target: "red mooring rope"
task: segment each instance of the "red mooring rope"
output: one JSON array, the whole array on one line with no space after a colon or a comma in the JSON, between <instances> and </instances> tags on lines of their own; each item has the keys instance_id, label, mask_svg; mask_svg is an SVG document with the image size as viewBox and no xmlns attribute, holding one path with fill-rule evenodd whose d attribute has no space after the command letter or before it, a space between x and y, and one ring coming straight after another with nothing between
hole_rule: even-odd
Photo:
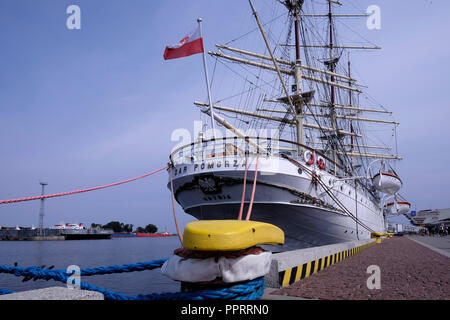
<instances>
[{"instance_id":1,"label":"red mooring rope","mask_svg":"<svg viewBox=\"0 0 450 320\"><path fill-rule=\"evenodd\" d=\"M239 213L238 220L242 220L242 217L244 205L245 200L246 186L248 163L247 165L248 158L248 155L249 154L245 153L245 170L243 184L243 191L241 201L240 209Z\"/></svg>"},{"instance_id":2,"label":"red mooring rope","mask_svg":"<svg viewBox=\"0 0 450 320\"><path fill-rule=\"evenodd\" d=\"M50 198L58 197L75 194L102 189L115 186L134 181L141 179L159 172L168 168L168 164L166 166L155 171L145 174L141 176L123 181L101 186L85 189L67 192L55 194L39 196L29 197L17 199L4 200L0 200L0 204L6 204L20 202Z\"/></svg>"},{"instance_id":3,"label":"red mooring rope","mask_svg":"<svg viewBox=\"0 0 450 320\"><path fill-rule=\"evenodd\" d=\"M254 199L256 185L257 179L258 168L259 152L258 152L256 157L256 161L254 177L253 186L250 202L246 218L247 221L251 220L250 219L252 210Z\"/></svg>"}]
</instances>

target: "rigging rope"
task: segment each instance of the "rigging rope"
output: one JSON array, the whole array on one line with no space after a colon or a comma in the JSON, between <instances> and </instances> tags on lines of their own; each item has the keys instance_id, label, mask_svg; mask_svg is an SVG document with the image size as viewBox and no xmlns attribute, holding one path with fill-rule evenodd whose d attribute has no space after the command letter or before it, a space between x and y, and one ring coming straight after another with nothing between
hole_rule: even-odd
<instances>
[{"instance_id":1,"label":"rigging rope","mask_svg":"<svg viewBox=\"0 0 450 320\"><path fill-rule=\"evenodd\" d=\"M376 231L370 228L370 227L366 225L362 222L350 212L350 210L346 208L342 202L333 194L332 190L325 185L321 180L320 178L316 178L315 180L325 191L335 203L339 206L341 210L345 213L353 220L367 230L371 232L375 232ZM311 177L315 176L315 172L311 171L307 167L302 165L298 162L291 158L287 156L283 156L295 165L299 167L310 175L311 175Z\"/></svg>"},{"instance_id":2,"label":"rigging rope","mask_svg":"<svg viewBox=\"0 0 450 320\"><path fill-rule=\"evenodd\" d=\"M135 178L130 179L110 184L102 186L73 191L54 194L30 197L15 199L4 200L0 200L0 204L5 204L28 201L44 199L64 196L98 190L119 185L138 180L154 174L168 168L168 164L166 166L154 171Z\"/></svg>"},{"instance_id":3,"label":"rigging rope","mask_svg":"<svg viewBox=\"0 0 450 320\"><path fill-rule=\"evenodd\" d=\"M169 169L171 192L173 215L174 213L174 219L177 231L178 236L182 246L183 246L183 236L180 229L176 213L175 204L175 199L173 187L172 168L174 166L170 165L169 164Z\"/></svg>"}]
</instances>

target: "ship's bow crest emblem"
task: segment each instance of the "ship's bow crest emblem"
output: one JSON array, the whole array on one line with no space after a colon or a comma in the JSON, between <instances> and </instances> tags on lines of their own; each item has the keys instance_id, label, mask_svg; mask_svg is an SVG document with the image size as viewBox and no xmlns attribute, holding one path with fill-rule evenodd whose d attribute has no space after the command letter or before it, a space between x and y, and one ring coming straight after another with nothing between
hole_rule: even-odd
<instances>
[{"instance_id":1,"label":"ship's bow crest emblem","mask_svg":"<svg viewBox=\"0 0 450 320\"><path fill-rule=\"evenodd\" d=\"M203 177L198 179L198 184L203 193L208 194L213 194L220 193L221 191L214 176L206 176L208 177Z\"/></svg>"}]
</instances>

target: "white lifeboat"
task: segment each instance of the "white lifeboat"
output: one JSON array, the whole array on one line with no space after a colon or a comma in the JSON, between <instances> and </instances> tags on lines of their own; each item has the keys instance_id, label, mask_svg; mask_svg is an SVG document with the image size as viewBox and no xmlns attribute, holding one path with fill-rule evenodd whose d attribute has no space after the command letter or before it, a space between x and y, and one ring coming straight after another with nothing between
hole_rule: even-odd
<instances>
[{"instance_id":1,"label":"white lifeboat","mask_svg":"<svg viewBox=\"0 0 450 320\"><path fill-rule=\"evenodd\" d=\"M380 172L374 176L372 180L374 186L377 190L381 192L389 195L393 195L398 192L398 191L402 186L402 182L400 178L396 175L392 173L390 173Z\"/></svg>"},{"instance_id":2,"label":"white lifeboat","mask_svg":"<svg viewBox=\"0 0 450 320\"><path fill-rule=\"evenodd\" d=\"M409 202L401 201L396 202L388 203L386 206L387 210L389 214L397 215L401 215L406 213L410 211L411 205Z\"/></svg>"}]
</instances>

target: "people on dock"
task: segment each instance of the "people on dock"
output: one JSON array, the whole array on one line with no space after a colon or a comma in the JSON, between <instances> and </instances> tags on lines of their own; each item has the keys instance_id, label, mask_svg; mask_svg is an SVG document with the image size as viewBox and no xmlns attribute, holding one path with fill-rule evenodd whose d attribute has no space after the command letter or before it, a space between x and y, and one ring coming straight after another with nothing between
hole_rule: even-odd
<instances>
[{"instance_id":1,"label":"people on dock","mask_svg":"<svg viewBox=\"0 0 450 320\"><path fill-rule=\"evenodd\" d=\"M429 226L419 231L419 234L423 236L435 236L444 237L448 236L449 233L448 226L442 223L443 224L433 226Z\"/></svg>"}]
</instances>

